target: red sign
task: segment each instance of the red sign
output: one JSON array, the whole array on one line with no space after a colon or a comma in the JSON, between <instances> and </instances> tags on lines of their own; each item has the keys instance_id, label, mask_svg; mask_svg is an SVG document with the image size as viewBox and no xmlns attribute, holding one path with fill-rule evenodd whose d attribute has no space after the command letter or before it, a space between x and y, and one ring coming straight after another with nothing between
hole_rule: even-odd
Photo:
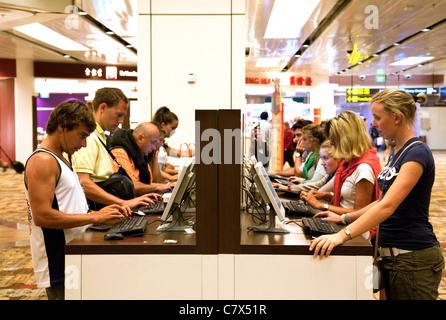
<instances>
[{"instance_id":1,"label":"red sign","mask_svg":"<svg viewBox=\"0 0 446 320\"><path fill-rule=\"evenodd\" d=\"M286 85L295 86L310 86L312 85L312 81L311 77L307 77L305 78L301 76L290 76L289 80L289 84L285 83L281 83L281 85L283 85L288 86ZM270 85L274 85L276 81L274 78L270 78L250 77L246 77L245 80L245 84L249 84Z\"/></svg>"}]
</instances>

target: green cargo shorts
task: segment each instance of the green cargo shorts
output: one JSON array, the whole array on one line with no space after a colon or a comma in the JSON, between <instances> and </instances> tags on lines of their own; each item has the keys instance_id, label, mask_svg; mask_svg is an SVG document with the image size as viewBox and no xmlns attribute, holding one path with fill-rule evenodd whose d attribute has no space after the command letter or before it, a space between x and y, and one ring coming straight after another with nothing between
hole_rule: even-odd
<instances>
[{"instance_id":1,"label":"green cargo shorts","mask_svg":"<svg viewBox=\"0 0 446 320\"><path fill-rule=\"evenodd\" d=\"M436 300L438 297L438 288L442 275L442 270L445 265L444 258L440 246L437 245L432 247L414 251L396 256L383 257L381 262L387 299L392 300Z\"/></svg>"}]
</instances>

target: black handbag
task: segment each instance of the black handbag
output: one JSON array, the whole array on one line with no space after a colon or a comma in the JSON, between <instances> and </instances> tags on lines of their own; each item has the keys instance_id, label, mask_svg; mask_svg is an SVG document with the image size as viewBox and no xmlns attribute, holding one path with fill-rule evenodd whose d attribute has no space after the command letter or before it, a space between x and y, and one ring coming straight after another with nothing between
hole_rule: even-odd
<instances>
[{"instance_id":1,"label":"black handbag","mask_svg":"<svg viewBox=\"0 0 446 320\"><path fill-rule=\"evenodd\" d=\"M123 167L119 163L115 157L100 138L99 139L119 168L117 172L112 174L106 181L96 182L97 185L107 192L121 199L125 200L129 200L135 198L135 190L133 182ZM97 211L106 206L106 205L87 199L91 210Z\"/></svg>"}]
</instances>

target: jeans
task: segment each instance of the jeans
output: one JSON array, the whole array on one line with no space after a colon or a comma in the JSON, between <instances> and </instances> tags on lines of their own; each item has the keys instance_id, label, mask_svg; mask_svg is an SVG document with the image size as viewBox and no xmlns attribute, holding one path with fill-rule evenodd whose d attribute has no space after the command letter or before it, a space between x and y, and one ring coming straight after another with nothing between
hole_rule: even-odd
<instances>
[{"instance_id":1,"label":"jeans","mask_svg":"<svg viewBox=\"0 0 446 320\"><path fill-rule=\"evenodd\" d=\"M444 258L440 246L438 245L432 247L394 256L384 257L381 262L387 299L392 300L436 300L438 297L438 287L441 280L442 270L445 265Z\"/></svg>"}]
</instances>

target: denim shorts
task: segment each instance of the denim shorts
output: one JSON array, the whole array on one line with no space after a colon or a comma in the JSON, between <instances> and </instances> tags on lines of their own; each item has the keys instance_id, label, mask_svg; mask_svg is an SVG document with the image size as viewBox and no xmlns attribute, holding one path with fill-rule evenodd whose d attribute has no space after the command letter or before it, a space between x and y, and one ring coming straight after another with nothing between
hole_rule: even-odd
<instances>
[{"instance_id":1,"label":"denim shorts","mask_svg":"<svg viewBox=\"0 0 446 320\"><path fill-rule=\"evenodd\" d=\"M442 270L445 265L444 258L440 246L438 245L426 249L416 250L396 256L383 257L381 262L386 292L386 298L390 300L436 300L438 297L438 288L442 275Z\"/></svg>"}]
</instances>

